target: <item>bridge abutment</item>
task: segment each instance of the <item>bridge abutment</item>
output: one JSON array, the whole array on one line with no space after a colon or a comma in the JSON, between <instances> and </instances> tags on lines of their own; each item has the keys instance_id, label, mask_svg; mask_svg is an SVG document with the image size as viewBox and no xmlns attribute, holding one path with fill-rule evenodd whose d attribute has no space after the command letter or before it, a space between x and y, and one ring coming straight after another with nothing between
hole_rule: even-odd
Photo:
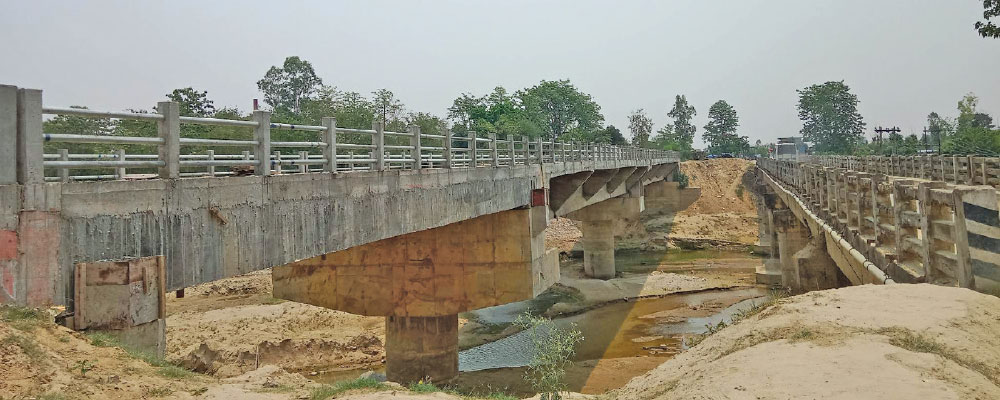
<instances>
[{"instance_id":1,"label":"bridge abutment","mask_svg":"<svg viewBox=\"0 0 1000 400\"><path fill-rule=\"evenodd\" d=\"M617 220L638 220L640 214L644 208L644 199L640 196L623 196L606 200L583 208L567 215L568 218L581 221L582 241L584 256L584 272L587 277L602 279L612 279L616 273L614 253L615 249L615 226Z\"/></svg>"}]
</instances>

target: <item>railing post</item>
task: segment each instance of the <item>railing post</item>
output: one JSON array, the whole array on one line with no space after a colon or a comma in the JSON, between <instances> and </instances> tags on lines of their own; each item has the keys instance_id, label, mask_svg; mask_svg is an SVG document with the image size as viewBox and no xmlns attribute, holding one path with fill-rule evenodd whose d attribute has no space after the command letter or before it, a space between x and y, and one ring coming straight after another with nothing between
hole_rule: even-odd
<instances>
[{"instance_id":1,"label":"railing post","mask_svg":"<svg viewBox=\"0 0 1000 400\"><path fill-rule=\"evenodd\" d=\"M254 154L257 165L255 169L256 175L265 176L271 175L270 151L270 120L271 114L267 111L256 110L258 111L253 111L252 120L258 123L258 126L254 128L254 138L258 143L254 150Z\"/></svg>"},{"instance_id":2,"label":"railing post","mask_svg":"<svg viewBox=\"0 0 1000 400\"><path fill-rule=\"evenodd\" d=\"M421 131L420 127L416 125L409 126L410 140L410 145L413 147L411 155L412 155L413 161L412 169L421 169L422 167Z\"/></svg>"},{"instance_id":3,"label":"railing post","mask_svg":"<svg viewBox=\"0 0 1000 400\"><path fill-rule=\"evenodd\" d=\"M522 148L523 157L522 158L524 166L530 164L530 159L529 140L527 136L521 136Z\"/></svg>"},{"instance_id":4,"label":"railing post","mask_svg":"<svg viewBox=\"0 0 1000 400\"><path fill-rule=\"evenodd\" d=\"M490 149L491 153L492 165L495 168L500 166L499 161L496 134L495 132L490 132L489 136L490 142Z\"/></svg>"},{"instance_id":5,"label":"railing post","mask_svg":"<svg viewBox=\"0 0 1000 400\"><path fill-rule=\"evenodd\" d=\"M308 163L307 165L308 157L308 151L300 151L299 154L301 162L299 166L299 172L302 173L307 173L308 171Z\"/></svg>"},{"instance_id":6,"label":"railing post","mask_svg":"<svg viewBox=\"0 0 1000 400\"><path fill-rule=\"evenodd\" d=\"M42 91L35 89L18 89L17 93L16 110L17 138L16 142L17 154L17 181L22 184L44 183L43 157ZM8 142L3 146L9 146Z\"/></svg>"},{"instance_id":7,"label":"railing post","mask_svg":"<svg viewBox=\"0 0 1000 400\"><path fill-rule=\"evenodd\" d=\"M384 127L380 121L373 121L373 129L375 133L373 136L373 144L375 145L374 154L375 163L373 168L377 171L385 171L384 131Z\"/></svg>"},{"instance_id":8,"label":"railing post","mask_svg":"<svg viewBox=\"0 0 1000 400\"><path fill-rule=\"evenodd\" d=\"M171 179L179 178L180 134L179 109L178 103L167 101L163 101L157 103L157 112L165 117L157 123L158 135L163 141L158 147L158 159L166 164L158 169L160 178Z\"/></svg>"},{"instance_id":9,"label":"railing post","mask_svg":"<svg viewBox=\"0 0 1000 400\"><path fill-rule=\"evenodd\" d=\"M544 163L544 148L542 136L536 139L537 153L537 160L540 165Z\"/></svg>"},{"instance_id":10,"label":"railing post","mask_svg":"<svg viewBox=\"0 0 1000 400\"><path fill-rule=\"evenodd\" d=\"M514 135L508 134L507 136L509 144L509 152L510 154L509 167L513 168L516 164L516 156L515 143Z\"/></svg>"},{"instance_id":11,"label":"railing post","mask_svg":"<svg viewBox=\"0 0 1000 400\"><path fill-rule=\"evenodd\" d=\"M115 173L116 179L124 179L126 172L126 168L122 167L117 167L119 168L115 168ZM116 157L119 162L125 162L125 150L120 148L117 152L117 157Z\"/></svg>"},{"instance_id":12,"label":"railing post","mask_svg":"<svg viewBox=\"0 0 1000 400\"><path fill-rule=\"evenodd\" d=\"M10 184L14 184L18 182L18 148L17 143L18 133L17 104L18 92L16 86L0 85L0 143L5 144L0 147L0 185Z\"/></svg>"},{"instance_id":13,"label":"railing post","mask_svg":"<svg viewBox=\"0 0 1000 400\"><path fill-rule=\"evenodd\" d=\"M324 133L326 145L324 148L324 157L327 161L324 165L324 170L327 172L336 173L337 169L337 145L336 118L330 117L322 117L322 124L326 129Z\"/></svg>"},{"instance_id":14,"label":"railing post","mask_svg":"<svg viewBox=\"0 0 1000 400\"><path fill-rule=\"evenodd\" d=\"M274 161L274 173L276 174L280 174L282 173L282 169L281 165L282 165L281 155L280 151L275 150L273 153Z\"/></svg>"},{"instance_id":15,"label":"railing post","mask_svg":"<svg viewBox=\"0 0 1000 400\"><path fill-rule=\"evenodd\" d=\"M60 168L59 173L60 181L64 183L69 182L69 168ZM59 155L60 157L60 161L69 161L69 154L68 149L63 148L58 150Z\"/></svg>"},{"instance_id":16,"label":"railing post","mask_svg":"<svg viewBox=\"0 0 1000 400\"><path fill-rule=\"evenodd\" d=\"M470 160L469 168L474 168L478 167L477 144L477 136L475 131L469 131L468 134L468 143L467 141L468 156Z\"/></svg>"},{"instance_id":17,"label":"railing post","mask_svg":"<svg viewBox=\"0 0 1000 400\"><path fill-rule=\"evenodd\" d=\"M445 168L453 168L452 145L453 135L450 128L445 127L445 137L443 145L444 149L443 151L444 163Z\"/></svg>"},{"instance_id":18,"label":"railing post","mask_svg":"<svg viewBox=\"0 0 1000 400\"><path fill-rule=\"evenodd\" d=\"M208 175L214 177L216 173L216 169L215 166L210 164L207 168ZM208 161L211 162L215 160L215 151L213 150L207 150L207 153Z\"/></svg>"}]
</instances>

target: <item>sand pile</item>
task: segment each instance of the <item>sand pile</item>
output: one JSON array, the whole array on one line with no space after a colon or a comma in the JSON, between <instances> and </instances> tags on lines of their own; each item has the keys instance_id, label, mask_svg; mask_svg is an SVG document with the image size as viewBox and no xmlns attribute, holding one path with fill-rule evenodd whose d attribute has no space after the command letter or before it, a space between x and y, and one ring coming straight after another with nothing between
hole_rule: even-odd
<instances>
[{"instance_id":1,"label":"sand pile","mask_svg":"<svg viewBox=\"0 0 1000 400\"><path fill-rule=\"evenodd\" d=\"M970 290L929 285L900 285L860 286L810 293L782 300L779 304L705 339L702 343L668 361L646 375L635 378L625 387L612 393L613 398L632 399L1000 399L1000 314L1000 298L981 294Z\"/></svg>"}]
</instances>

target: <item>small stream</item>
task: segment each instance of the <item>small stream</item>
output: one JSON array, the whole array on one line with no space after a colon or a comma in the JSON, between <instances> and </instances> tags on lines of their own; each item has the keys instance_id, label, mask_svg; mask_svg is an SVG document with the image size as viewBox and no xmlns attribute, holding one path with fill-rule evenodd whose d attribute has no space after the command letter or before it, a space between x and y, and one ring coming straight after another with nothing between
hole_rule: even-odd
<instances>
[{"instance_id":1,"label":"small stream","mask_svg":"<svg viewBox=\"0 0 1000 400\"><path fill-rule=\"evenodd\" d=\"M584 340L577 346L573 361L653 355L671 355L681 351L684 336L705 333L707 324L716 324L722 321L730 322L736 311L748 309L766 298L767 290L760 288L746 288L734 290L716 290L690 294L672 295L660 298L650 298L609 304L574 316L553 320L559 328L567 328L573 325L584 333ZM523 331L502 339L459 352L459 370L464 372L498 368L509 368L525 366L531 361L532 345L529 331ZM678 317L656 317L672 310L696 308L733 303L704 317L690 317L677 322Z\"/></svg>"}]
</instances>

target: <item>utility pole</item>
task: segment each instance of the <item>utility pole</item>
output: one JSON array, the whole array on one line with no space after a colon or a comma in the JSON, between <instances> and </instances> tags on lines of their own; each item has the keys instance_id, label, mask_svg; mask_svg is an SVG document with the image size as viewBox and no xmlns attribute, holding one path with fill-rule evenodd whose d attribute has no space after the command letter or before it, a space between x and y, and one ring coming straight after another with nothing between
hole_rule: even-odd
<instances>
[{"instance_id":1,"label":"utility pole","mask_svg":"<svg viewBox=\"0 0 1000 400\"><path fill-rule=\"evenodd\" d=\"M882 143L883 139L882 134L885 133L889 133L890 135L893 133L898 133L902 130L895 126L891 128L884 128L880 126L874 130L879 134L878 138L879 144L879 152L882 153ZM890 140L891 142L891 135Z\"/></svg>"},{"instance_id":2,"label":"utility pole","mask_svg":"<svg viewBox=\"0 0 1000 400\"><path fill-rule=\"evenodd\" d=\"M930 133L937 136L937 145L938 147L937 154L940 155L942 151L942 146L941 129L938 127L931 128L929 129L925 127L924 131L925 137L925 146L927 146L927 142L926 134Z\"/></svg>"}]
</instances>

